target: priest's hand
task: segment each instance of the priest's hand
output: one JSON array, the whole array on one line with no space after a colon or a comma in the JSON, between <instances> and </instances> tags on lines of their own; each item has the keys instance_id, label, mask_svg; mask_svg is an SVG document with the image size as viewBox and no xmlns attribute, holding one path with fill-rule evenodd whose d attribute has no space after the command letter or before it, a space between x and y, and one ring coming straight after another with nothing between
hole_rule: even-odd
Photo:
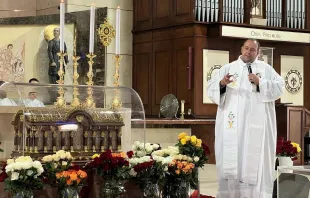
<instances>
[{"instance_id":1,"label":"priest's hand","mask_svg":"<svg viewBox=\"0 0 310 198\"><path fill-rule=\"evenodd\" d=\"M248 76L250 82L252 82L257 85L259 85L259 77L256 75L252 73L251 72Z\"/></svg>"},{"instance_id":2,"label":"priest's hand","mask_svg":"<svg viewBox=\"0 0 310 198\"><path fill-rule=\"evenodd\" d=\"M226 74L222 80L220 81L220 85L225 86L231 83L232 82L234 81L230 79L233 75Z\"/></svg>"}]
</instances>

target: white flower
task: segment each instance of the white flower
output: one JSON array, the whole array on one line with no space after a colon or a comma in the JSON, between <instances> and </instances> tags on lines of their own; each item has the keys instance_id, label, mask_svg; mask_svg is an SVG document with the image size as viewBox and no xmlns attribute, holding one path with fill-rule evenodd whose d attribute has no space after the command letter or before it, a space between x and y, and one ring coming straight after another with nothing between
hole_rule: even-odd
<instances>
[{"instance_id":1,"label":"white flower","mask_svg":"<svg viewBox=\"0 0 310 198\"><path fill-rule=\"evenodd\" d=\"M152 146L154 150L157 150L159 147L159 145L157 144L153 144Z\"/></svg>"},{"instance_id":2,"label":"white flower","mask_svg":"<svg viewBox=\"0 0 310 198\"><path fill-rule=\"evenodd\" d=\"M14 170L21 170L22 168L22 164L19 162L15 163L12 164Z\"/></svg>"},{"instance_id":3,"label":"white flower","mask_svg":"<svg viewBox=\"0 0 310 198\"><path fill-rule=\"evenodd\" d=\"M195 156L194 159L195 162L198 162L200 158L197 156Z\"/></svg>"},{"instance_id":4,"label":"white flower","mask_svg":"<svg viewBox=\"0 0 310 198\"><path fill-rule=\"evenodd\" d=\"M14 161L13 159L8 159L7 161L7 165L9 165L15 162Z\"/></svg>"},{"instance_id":5,"label":"white flower","mask_svg":"<svg viewBox=\"0 0 310 198\"><path fill-rule=\"evenodd\" d=\"M129 173L131 176L135 177L137 174L138 173L133 170L135 169L131 169Z\"/></svg>"},{"instance_id":6,"label":"white flower","mask_svg":"<svg viewBox=\"0 0 310 198\"><path fill-rule=\"evenodd\" d=\"M38 173L37 176L41 175L44 171L43 167L42 167L38 169L37 170Z\"/></svg>"},{"instance_id":7,"label":"white flower","mask_svg":"<svg viewBox=\"0 0 310 198\"><path fill-rule=\"evenodd\" d=\"M183 155L182 160L186 160L184 161L188 160L188 157L186 155Z\"/></svg>"},{"instance_id":8,"label":"white flower","mask_svg":"<svg viewBox=\"0 0 310 198\"><path fill-rule=\"evenodd\" d=\"M31 176L34 172L32 170L28 170L27 173L28 176Z\"/></svg>"},{"instance_id":9,"label":"white flower","mask_svg":"<svg viewBox=\"0 0 310 198\"><path fill-rule=\"evenodd\" d=\"M147 145L145 149L147 153L151 153L153 151L153 147L150 145L148 145L148 147Z\"/></svg>"},{"instance_id":10,"label":"white flower","mask_svg":"<svg viewBox=\"0 0 310 198\"><path fill-rule=\"evenodd\" d=\"M18 157L15 161L16 162L26 162L27 161L32 162L32 158L29 156L22 156Z\"/></svg>"},{"instance_id":11,"label":"white flower","mask_svg":"<svg viewBox=\"0 0 310 198\"><path fill-rule=\"evenodd\" d=\"M13 164L10 164L5 167L6 173L8 173L12 171L14 171Z\"/></svg>"},{"instance_id":12,"label":"white flower","mask_svg":"<svg viewBox=\"0 0 310 198\"><path fill-rule=\"evenodd\" d=\"M33 167L37 169L42 168L42 164L38 161L34 161L32 165Z\"/></svg>"},{"instance_id":13,"label":"white flower","mask_svg":"<svg viewBox=\"0 0 310 198\"><path fill-rule=\"evenodd\" d=\"M145 156L146 152L145 154L145 151L137 151L137 153L136 153L138 157L142 157Z\"/></svg>"},{"instance_id":14,"label":"white flower","mask_svg":"<svg viewBox=\"0 0 310 198\"><path fill-rule=\"evenodd\" d=\"M59 162L58 161L60 160L60 156L58 155L54 155L53 157L53 161Z\"/></svg>"},{"instance_id":15,"label":"white flower","mask_svg":"<svg viewBox=\"0 0 310 198\"><path fill-rule=\"evenodd\" d=\"M70 152L66 152L66 155L67 159L71 160L72 159L74 158L72 157Z\"/></svg>"},{"instance_id":16,"label":"white flower","mask_svg":"<svg viewBox=\"0 0 310 198\"><path fill-rule=\"evenodd\" d=\"M57 165L59 164L55 163L53 165L55 169L59 166Z\"/></svg>"},{"instance_id":17,"label":"white flower","mask_svg":"<svg viewBox=\"0 0 310 198\"><path fill-rule=\"evenodd\" d=\"M164 171L168 171L168 167L166 166L164 169Z\"/></svg>"},{"instance_id":18,"label":"white flower","mask_svg":"<svg viewBox=\"0 0 310 198\"><path fill-rule=\"evenodd\" d=\"M63 153L59 155L60 157L60 159L66 159L67 156L66 153Z\"/></svg>"},{"instance_id":19,"label":"white flower","mask_svg":"<svg viewBox=\"0 0 310 198\"><path fill-rule=\"evenodd\" d=\"M13 172L11 175L11 180L18 180L19 176L19 173L17 172Z\"/></svg>"},{"instance_id":20,"label":"white flower","mask_svg":"<svg viewBox=\"0 0 310 198\"><path fill-rule=\"evenodd\" d=\"M62 166L67 166L68 163L66 161L62 161Z\"/></svg>"}]
</instances>

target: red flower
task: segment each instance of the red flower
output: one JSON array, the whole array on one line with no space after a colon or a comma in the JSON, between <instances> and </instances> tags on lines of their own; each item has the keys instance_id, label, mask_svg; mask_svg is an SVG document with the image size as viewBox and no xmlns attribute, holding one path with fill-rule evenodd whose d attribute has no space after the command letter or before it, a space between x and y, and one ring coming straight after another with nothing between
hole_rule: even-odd
<instances>
[{"instance_id":1,"label":"red flower","mask_svg":"<svg viewBox=\"0 0 310 198\"><path fill-rule=\"evenodd\" d=\"M132 157L134 153L133 151L129 151L125 154L127 154L128 158L132 158Z\"/></svg>"},{"instance_id":2,"label":"red flower","mask_svg":"<svg viewBox=\"0 0 310 198\"><path fill-rule=\"evenodd\" d=\"M205 157L206 155L207 157L210 153L210 151L207 145L203 143L202 142L202 147L204 150Z\"/></svg>"},{"instance_id":3,"label":"red flower","mask_svg":"<svg viewBox=\"0 0 310 198\"><path fill-rule=\"evenodd\" d=\"M8 179L8 176L5 171L1 173L0 176L0 182L3 182L7 177Z\"/></svg>"}]
</instances>

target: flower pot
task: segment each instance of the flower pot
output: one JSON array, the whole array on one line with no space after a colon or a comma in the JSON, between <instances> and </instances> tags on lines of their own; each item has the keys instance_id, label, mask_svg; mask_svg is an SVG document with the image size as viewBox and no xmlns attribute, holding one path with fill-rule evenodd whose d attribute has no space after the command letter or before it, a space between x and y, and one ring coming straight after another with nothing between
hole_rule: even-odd
<instances>
[{"instance_id":1,"label":"flower pot","mask_svg":"<svg viewBox=\"0 0 310 198\"><path fill-rule=\"evenodd\" d=\"M59 193L59 198L79 198L79 193L77 188L71 187L66 187L62 189L61 189Z\"/></svg>"},{"instance_id":2,"label":"flower pot","mask_svg":"<svg viewBox=\"0 0 310 198\"><path fill-rule=\"evenodd\" d=\"M285 167L293 166L293 162L291 158L292 157L278 157L279 165L280 166L287 166ZM291 173L294 171L286 169L281 169L281 173Z\"/></svg>"}]
</instances>

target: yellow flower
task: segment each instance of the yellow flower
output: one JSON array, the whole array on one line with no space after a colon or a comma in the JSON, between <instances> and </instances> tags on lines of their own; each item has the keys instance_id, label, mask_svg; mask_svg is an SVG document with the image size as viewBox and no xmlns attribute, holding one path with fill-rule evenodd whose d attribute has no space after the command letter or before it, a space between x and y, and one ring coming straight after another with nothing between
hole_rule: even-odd
<instances>
[{"instance_id":1,"label":"yellow flower","mask_svg":"<svg viewBox=\"0 0 310 198\"><path fill-rule=\"evenodd\" d=\"M184 132L183 132L179 134L178 137L179 140L185 137L186 136L188 135Z\"/></svg>"},{"instance_id":2,"label":"yellow flower","mask_svg":"<svg viewBox=\"0 0 310 198\"><path fill-rule=\"evenodd\" d=\"M191 143L194 145L196 145L197 137L195 136L191 136Z\"/></svg>"},{"instance_id":3,"label":"yellow flower","mask_svg":"<svg viewBox=\"0 0 310 198\"><path fill-rule=\"evenodd\" d=\"M92 160L93 159L100 156L99 154L95 154L92 156Z\"/></svg>"},{"instance_id":4,"label":"yellow flower","mask_svg":"<svg viewBox=\"0 0 310 198\"><path fill-rule=\"evenodd\" d=\"M191 137L189 136L185 136L185 140L188 141L192 140L191 139Z\"/></svg>"},{"instance_id":5,"label":"yellow flower","mask_svg":"<svg viewBox=\"0 0 310 198\"><path fill-rule=\"evenodd\" d=\"M292 146L298 149L297 150L298 153L301 152L301 149L299 144L292 142L291 141Z\"/></svg>"},{"instance_id":6,"label":"yellow flower","mask_svg":"<svg viewBox=\"0 0 310 198\"><path fill-rule=\"evenodd\" d=\"M201 147L202 143L202 140L201 139L197 139L196 143L196 147Z\"/></svg>"},{"instance_id":7,"label":"yellow flower","mask_svg":"<svg viewBox=\"0 0 310 198\"><path fill-rule=\"evenodd\" d=\"M186 143L186 139L184 138L183 137L180 141L182 145L185 145Z\"/></svg>"}]
</instances>

